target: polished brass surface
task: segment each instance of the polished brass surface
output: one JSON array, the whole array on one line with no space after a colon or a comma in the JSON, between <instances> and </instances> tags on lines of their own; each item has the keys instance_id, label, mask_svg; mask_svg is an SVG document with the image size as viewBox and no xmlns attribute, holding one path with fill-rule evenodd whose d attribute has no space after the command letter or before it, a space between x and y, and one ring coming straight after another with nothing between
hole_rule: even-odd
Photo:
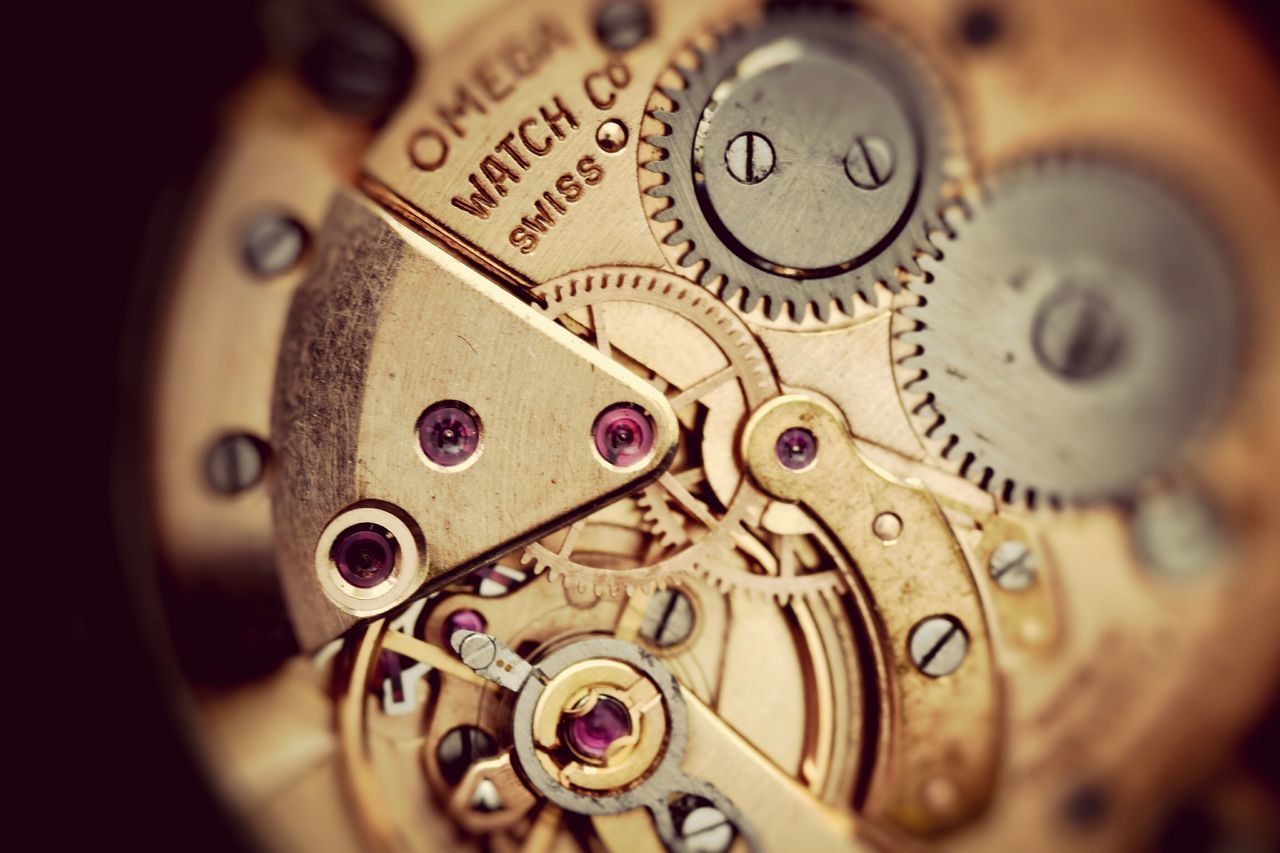
<instances>
[{"instance_id":1,"label":"polished brass surface","mask_svg":"<svg viewBox=\"0 0 1280 853\"><path fill-rule=\"evenodd\" d=\"M657 476L668 462L676 437L676 421L664 398L487 280L361 201L340 196L317 237L319 259L312 277L301 285L290 316L278 370L273 434L280 467L274 498L275 524L283 534L282 580L303 643L314 648L353 622L346 616L382 613L423 589L427 581L448 579ZM416 528L408 531L418 545L415 563L403 569L413 579L369 600L325 586L327 601L317 594L317 577L325 579L328 548L312 546L339 510L362 504L395 506ZM455 469L441 469L426 463L413 426L431 403L460 399L479 413L482 432L475 461ZM599 458L591 441L591 425L600 411L617 402L637 403L654 418L654 448L638 468L616 469ZM554 392L566 383L576 388L572 401ZM549 442L538 439L552 435L578 438Z\"/></svg>"},{"instance_id":2,"label":"polished brass surface","mask_svg":"<svg viewBox=\"0 0 1280 853\"><path fill-rule=\"evenodd\" d=\"M753 478L776 497L802 503L831 533L848 555L856 555L856 590L863 592L862 610L870 614L881 656L877 668L882 684L881 712L886 720L877 772L880 777L868 801L871 810L887 812L913 829L929 830L952 825L981 808L995 772L997 727L1002 711L984 615L969 568L938 503L923 489L891 480L859 454L835 409L801 397L780 397L755 411L742 437L742 452ZM913 666L909 652L911 630L927 618L942 614L958 618L968 636L969 651L957 671L942 678L931 678ZM789 470L774 451L780 435L796 426L810 430L817 440L817 457L809 469ZM897 535L887 538L877 534L874 521L885 512L899 518ZM930 787L947 786L946 798L930 798ZM928 742L927 751L914 747Z\"/></svg>"},{"instance_id":3,"label":"polished brass surface","mask_svg":"<svg viewBox=\"0 0 1280 853\"><path fill-rule=\"evenodd\" d=\"M769 26L763 2L378 0L374 5L420 59L407 96L380 125L340 116L285 70L262 71L236 94L159 316L149 364L150 514L196 752L228 809L269 850L656 850L686 847L839 850L1148 849L1192 786L1211 775L1274 692L1280 657L1273 619L1280 597L1280 506L1274 477L1280 463L1280 299L1271 283L1280 199L1280 76L1230 7L1192 0L986 3L1000 28L989 44L964 36L972 9L920 0L867 0L863 12L923 74L952 139L941 196L977 216L995 175L1023 163L1071 162L1084 152L1164 181L1215 228L1234 263L1245 351L1224 412L1187 451L1121 499L1074 507L1018 504L976 486L908 377L910 308L928 286L904 267L889 286L794 317L722 293L722 283L689 268L652 168L671 95L728 34ZM533 667L584 640L619 640L676 682L688 725L680 736L657 683L625 662L593 657L550 679L533 718L518 718L511 694L463 663L446 636L458 626L494 636ZM583 797L621 797L661 772L700 788L702 799L604 814L554 803L521 768L513 732L536 731L543 768ZM637 469L610 468L592 448L595 415L617 402L636 402L655 419L655 448ZM632 709L633 734L595 763L562 748L560 722L606 694ZM456 470L432 463L419 445L418 418L439 401L463 403L481 422L479 450ZM340 572L333 553L344 530L371 525L389 533L399 558L388 579L362 588ZM265 214L300 227L301 253L278 265L247 259L245 241ZM817 457L795 470L780 463L778 437L797 426L817 437ZM771 237L795 221L761 204L751 234ZM210 455L229 436L262 467ZM1198 509L1192 523L1147 512L1161 503ZM676 738L688 736L677 766L663 765ZM1158 557L1173 552L1193 564L1172 572ZM766 181L787 175L782 153Z\"/></svg>"}]
</instances>

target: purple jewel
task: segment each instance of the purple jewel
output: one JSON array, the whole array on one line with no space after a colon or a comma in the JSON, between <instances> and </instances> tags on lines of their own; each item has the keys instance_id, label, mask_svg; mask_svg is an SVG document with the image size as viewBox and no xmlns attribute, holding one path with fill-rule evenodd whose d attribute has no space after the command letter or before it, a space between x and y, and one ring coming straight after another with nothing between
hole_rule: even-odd
<instances>
[{"instance_id":1,"label":"purple jewel","mask_svg":"<svg viewBox=\"0 0 1280 853\"><path fill-rule=\"evenodd\" d=\"M452 402L436 403L427 409L419 420L418 431L420 445L424 453L431 462L442 467L452 467L462 464L472 457L479 446L480 426L476 416L463 404Z\"/></svg>"},{"instance_id":2,"label":"purple jewel","mask_svg":"<svg viewBox=\"0 0 1280 853\"><path fill-rule=\"evenodd\" d=\"M653 447L654 437L653 423L648 415L630 404L617 404L606 409L599 415L593 427L595 447L602 458L620 468L630 467L645 459Z\"/></svg>"},{"instance_id":3,"label":"purple jewel","mask_svg":"<svg viewBox=\"0 0 1280 853\"><path fill-rule=\"evenodd\" d=\"M582 715L566 717L565 736L572 750L583 759L602 762L614 742L631 734L631 720L627 709L619 701L608 696L599 696L591 709Z\"/></svg>"},{"instance_id":4,"label":"purple jewel","mask_svg":"<svg viewBox=\"0 0 1280 853\"><path fill-rule=\"evenodd\" d=\"M387 531L375 525L366 525L347 529L339 536L332 549L333 559L343 580L355 587L362 589L372 588L386 580L391 574L395 564L395 548Z\"/></svg>"},{"instance_id":5,"label":"purple jewel","mask_svg":"<svg viewBox=\"0 0 1280 853\"><path fill-rule=\"evenodd\" d=\"M816 457L818 446L816 436L808 429L796 427L788 429L782 433L777 442L775 448L777 457L782 465L791 470L800 470L810 466Z\"/></svg>"},{"instance_id":6,"label":"purple jewel","mask_svg":"<svg viewBox=\"0 0 1280 853\"><path fill-rule=\"evenodd\" d=\"M443 638L445 646L451 646L450 639L456 631L462 630L472 632L484 632L487 623L483 616L477 611L470 609L459 609L448 615L445 620L443 632Z\"/></svg>"}]
</instances>

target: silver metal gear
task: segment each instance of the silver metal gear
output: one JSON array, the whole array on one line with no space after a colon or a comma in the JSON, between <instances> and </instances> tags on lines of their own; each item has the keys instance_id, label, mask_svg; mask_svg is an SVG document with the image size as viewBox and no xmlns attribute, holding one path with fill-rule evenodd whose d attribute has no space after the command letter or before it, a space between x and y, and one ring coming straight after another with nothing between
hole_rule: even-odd
<instances>
[{"instance_id":1,"label":"silver metal gear","mask_svg":"<svg viewBox=\"0 0 1280 853\"><path fill-rule=\"evenodd\" d=\"M897 361L896 370L925 436L940 441L944 457L958 464L961 474L1009 502L1062 504L1120 497L1169 464L1223 404L1236 370L1238 319L1229 258L1211 230L1179 196L1143 173L1101 159L1063 156L1020 165L995 180L969 221L953 221L955 237L938 236L941 258L923 260L927 281L908 285L920 300L899 310L913 325L899 333L899 341L915 348Z\"/></svg>"},{"instance_id":2,"label":"silver metal gear","mask_svg":"<svg viewBox=\"0 0 1280 853\"><path fill-rule=\"evenodd\" d=\"M852 316L855 293L874 306L876 283L899 290L898 270L918 271L916 253L931 251L926 231L937 226L955 141L946 111L935 95L933 82L894 33L835 3L771 5L758 25L739 27L718 37L716 49L691 48L696 64L674 66L683 85L658 90L673 107L656 97L649 113L666 127L666 133L647 138L661 156L645 165L666 179L646 192L670 204L653 215L660 239L675 251L677 262L707 287L722 279L721 297L728 301L741 291L743 311L752 311L762 299L767 317L776 319L786 304L791 319L801 321L809 305L820 320L829 319L833 303ZM669 234L660 223L677 223Z\"/></svg>"}]
</instances>

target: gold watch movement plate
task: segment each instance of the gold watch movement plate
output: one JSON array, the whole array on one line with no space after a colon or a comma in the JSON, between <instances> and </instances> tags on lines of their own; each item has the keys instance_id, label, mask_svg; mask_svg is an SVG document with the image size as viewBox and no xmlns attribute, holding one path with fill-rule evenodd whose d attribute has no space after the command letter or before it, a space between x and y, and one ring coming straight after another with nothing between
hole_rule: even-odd
<instances>
[{"instance_id":1,"label":"gold watch movement plate","mask_svg":"<svg viewBox=\"0 0 1280 853\"><path fill-rule=\"evenodd\" d=\"M178 661L189 741L233 819L269 850L1143 850L1166 846L1188 812L1211 812L1221 837L1276 845L1275 800L1237 746L1272 700L1280 658L1280 486L1280 296L1269 281L1280 205L1280 81L1274 57L1234 7L1194 0L810 3L665 0L381 0L317 5L267 25L279 43L338 45L320 69L286 52L235 93L161 302L148 351L146 514L159 565L136 570L164 590L165 653Z\"/></svg>"}]
</instances>

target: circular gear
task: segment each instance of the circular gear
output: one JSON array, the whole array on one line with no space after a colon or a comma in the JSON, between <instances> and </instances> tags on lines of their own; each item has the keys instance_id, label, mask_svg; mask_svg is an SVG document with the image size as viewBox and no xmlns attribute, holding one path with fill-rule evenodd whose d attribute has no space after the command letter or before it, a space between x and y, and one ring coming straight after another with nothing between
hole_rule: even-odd
<instances>
[{"instance_id":1,"label":"circular gear","mask_svg":"<svg viewBox=\"0 0 1280 853\"><path fill-rule=\"evenodd\" d=\"M942 258L924 260L928 282L909 286L919 296L918 305L904 305L900 313L916 323L899 336L915 350L896 361L901 386L914 397L926 437L944 441L943 457L960 463L960 473L1008 501L1061 503L1117 498L1169 463L1223 401L1233 379L1237 349L1236 310L1229 259L1209 229L1184 202L1160 183L1120 165L1087 159L1060 158L1022 166L995 183L969 222L958 222L955 238L941 238Z\"/></svg>"},{"instance_id":2,"label":"circular gear","mask_svg":"<svg viewBox=\"0 0 1280 853\"><path fill-rule=\"evenodd\" d=\"M534 290L546 314L592 342L605 353L644 376L667 394L683 426L680 446L672 466L654 485L526 548L523 562L567 584L610 595L658 587L717 562L732 552L743 525L757 522L767 499L738 468L734 486L722 502L708 483L709 454L701 442L701 425L710 409L727 410L741 419L779 391L769 365L744 322L713 297L678 276L646 269L612 268L569 275ZM611 545L622 537L634 540L633 559L623 559Z\"/></svg>"},{"instance_id":3,"label":"circular gear","mask_svg":"<svg viewBox=\"0 0 1280 853\"><path fill-rule=\"evenodd\" d=\"M714 49L691 48L694 62L673 67L681 85L657 90L648 111L667 131L648 138L658 157L644 166L665 179L646 191L668 205L654 212L655 232L680 266L693 269L698 282L708 286L722 280L720 294L727 302L741 291L743 312L752 312L763 299L766 316L776 320L785 305L793 322L803 320L808 305L820 320L829 320L832 303L852 316L855 293L874 306L876 284L898 291L898 270L917 271L916 253L929 250L927 232L941 207L952 140L929 78L894 35L842 6L771 6L758 24L738 28L718 37Z\"/></svg>"}]
</instances>

